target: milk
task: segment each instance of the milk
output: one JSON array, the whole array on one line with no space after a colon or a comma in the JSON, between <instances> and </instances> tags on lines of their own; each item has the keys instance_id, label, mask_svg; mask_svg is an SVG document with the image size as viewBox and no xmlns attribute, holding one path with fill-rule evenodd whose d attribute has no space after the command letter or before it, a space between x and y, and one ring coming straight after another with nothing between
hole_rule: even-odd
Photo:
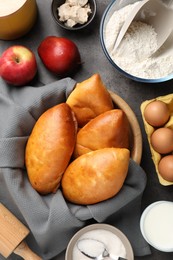
<instances>
[{"instance_id":1,"label":"milk","mask_svg":"<svg viewBox=\"0 0 173 260\"><path fill-rule=\"evenodd\" d=\"M153 204L147 209L142 218L142 231L145 238L152 246L162 251L167 252L173 252L173 202L162 201Z\"/></svg>"},{"instance_id":2,"label":"milk","mask_svg":"<svg viewBox=\"0 0 173 260\"><path fill-rule=\"evenodd\" d=\"M28 33L33 26L36 20L37 11L37 7L36 0L0 0L0 39L5 40L11 40L19 38Z\"/></svg>"},{"instance_id":3,"label":"milk","mask_svg":"<svg viewBox=\"0 0 173 260\"><path fill-rule=\"evenodd\" d=\"M27 0L0 0L0 17L5 16L11 14L19 9L26 1Z\"/></svg>"}]
</instances>

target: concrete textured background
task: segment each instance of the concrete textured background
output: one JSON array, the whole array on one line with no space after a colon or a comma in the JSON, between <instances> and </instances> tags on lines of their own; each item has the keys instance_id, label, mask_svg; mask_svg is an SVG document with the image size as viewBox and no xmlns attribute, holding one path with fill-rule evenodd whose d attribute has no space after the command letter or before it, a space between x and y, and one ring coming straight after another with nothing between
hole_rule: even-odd
<instances>
[{"instance_id":1,"label":"concrete textured background","mask_svg":"<svg viewBox=\"0 0 173 260\"><path fill-rule=\"evenodd\" d=\"M100 43L99 30L101 18L106 7L112 1L108 0L97 0L97 13L95 18L91 25L86 29L82 31L67 31L58 27L55 23L51 15L51 0L37 0L38 6L38 17L36 23L31 31L24 37L14 41L0 41L0 53L13 43L18 44L23 44L31 48L35 53L37 55L37 47L43 38L49 35L54 35L64 37L68 37L76 43L80 51L83 63L81 69L72 77L78 82L85 80L95 73L99 73L107 88L113 91L123 98L130 106L136 115L140 125L143 139L143 152L141 164L147 175L148 179L146 189L143 196L142 206L142 210L151 203L160 200L168 200L173 201L173 186L169 186L165 187L159 184L154 165L151 159L151 155L146 135L144 128L140 111L140 105L145 100L168 94L173 92L173 80L164 83L150 84L136 82L120 74L109 62L104 54ZM38 78L32 83L36 85L46 84L58 79L57 77L47 72L37 56L38 63ZM135 260L173 260L173 253L164 253L152 248L152 255L143 257L135 257ZM64 255L58 256L57 260L64 260Z\"/></svg>"}]
</instances>

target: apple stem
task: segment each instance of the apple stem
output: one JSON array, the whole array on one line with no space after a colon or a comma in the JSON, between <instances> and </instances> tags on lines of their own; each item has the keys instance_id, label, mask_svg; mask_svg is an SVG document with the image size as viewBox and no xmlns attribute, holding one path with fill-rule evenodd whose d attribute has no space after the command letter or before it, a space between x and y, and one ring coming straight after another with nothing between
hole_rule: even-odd
<instances>
[{"instance_id":1,"label":"apple stem","mask_svg":"<svg viewBox=\"0 0 173 260\"><path fill-rule=\"evenodd\" d=\"M16 56L14 60L17 62L15 63L18 63L20 62L20 59L17 57Z\"/></svg>"}]
</instances>

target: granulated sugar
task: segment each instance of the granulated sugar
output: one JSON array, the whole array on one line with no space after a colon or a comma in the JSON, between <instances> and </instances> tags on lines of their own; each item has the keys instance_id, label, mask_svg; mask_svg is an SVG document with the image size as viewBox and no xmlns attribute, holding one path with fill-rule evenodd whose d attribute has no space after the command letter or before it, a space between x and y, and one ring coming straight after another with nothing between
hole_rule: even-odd
<instances>
[{"instance_id":1,"label":"granulated sugar","mask_svg":"<svg viewBox=\"0 0 173 260\"><path fill-rule=\"evenodd\" d=\"M127 254L125 246L119 237L115 234L110 231L102 229L97 229L86 232L82 235L74 247L73 251L73 255L72 259L75 260L80 260L95 259L95 257L100 255L100 254L104 252L105 248L112 258L111 258L112 260L114 255L117 259L117 257L120 256L124 258L127 258ZM106 257L105 259L111 259L107 257ZM89 255L91 257L89 257L85 255Z\"/></svg>"},{"instance_id":2,"label":"granulated sugar","mask_svg":"<svg viewBox=\"0 0 173 260\"><path fill-rule=\"evenodd\" d=\"M167 43L162 46L159 51L157 51L151 58L150 56L155 50L157 47L157 35L153 28L148 24L137 21L132 22L126 34L118 48L113 51L113 47L119 32L126 18L129 13L135 6L138 2L134 4L128 5L119 10L115 11L108 22L105 31L105 44L108 51L112 59L117 65L128 73L140 78L153 79L161 78L166 76L173 72L173 47L171 43L172 41L171 36Z\"/></svg>"}]
</instances>

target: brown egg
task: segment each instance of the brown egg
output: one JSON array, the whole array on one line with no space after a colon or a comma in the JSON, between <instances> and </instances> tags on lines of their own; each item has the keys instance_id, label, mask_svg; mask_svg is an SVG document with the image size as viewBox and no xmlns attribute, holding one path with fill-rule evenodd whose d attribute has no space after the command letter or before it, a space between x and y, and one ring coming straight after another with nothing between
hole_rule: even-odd
<instances>
[{"instance_id":1,"label":"brown egg","mask_svg":"<svg viewBox=\"0 0 173 260\"><path fill-rule=\"evenodd\" d=\"M164 125L168 120L170 116L170 113L167 104L161 101L157 100L150 102L146 107L144 111L144 115L145 119L148 123L154 127L159 127Z\"/></svg>"},{"instance_id":2,"label":"brown egg","mask_svg":"<svg viewBox=\"0 0 173 260\"><path fill-rule=\"evenodd\" d=\"M164 156L160 161L158 167L159 174L163 177L162 178L168 181L173 182L173 155L166 155L168 156Z\"/></svg>"},{"instance_id":3,"label":"brown egg","mask_svg":"<svg viewBox=\"0 0 173 260\"><path fill-rule=\"evenodd\" d=\"M155 151L161 154L165 154L169 153L173 151L173 130L169 128L163 127L164 128L159 128L153 132L152 136L151 134L151 140L150 138L151 144L152 146Z\"/></svg>"}]
</instances>

